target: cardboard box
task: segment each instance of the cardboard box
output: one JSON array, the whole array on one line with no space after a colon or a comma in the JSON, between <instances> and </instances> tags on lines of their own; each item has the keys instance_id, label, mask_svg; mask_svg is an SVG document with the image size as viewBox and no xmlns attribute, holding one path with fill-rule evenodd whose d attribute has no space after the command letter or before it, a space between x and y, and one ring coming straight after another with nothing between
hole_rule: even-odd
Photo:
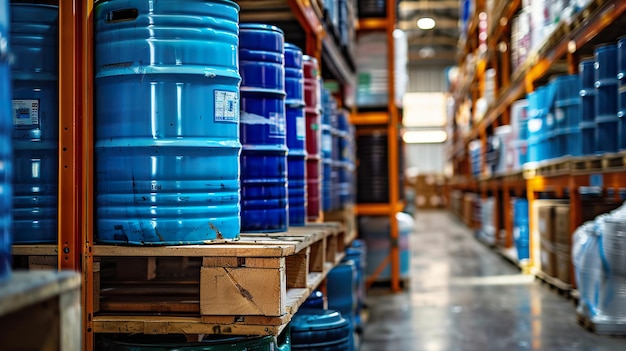
<instances>
[{"instance_id":1,"label":"cardboard box","mask_svg":"<svg viewBox=\"0 0 626 351\"><path fill-rule=\"evenodd\" d=\"M554 248L554 245L543 238L541 238L540 252L541 270L548 275L552 277L556 277L557 273L557 259Z\"/></svg>"},{"instance_id":2,"label":"cardboard box","mask_svg":"<svg viewBox=\"0 0 626 351\"><path fill-rule=\"evenodd\" d=\"M571 258L571 253L568 251L562 251L557 249L555 252L556 262L556 277L563 282L570 284L571 282L571 265L572 267Z\"/></svg>"},{"instance_id":3,"label":"cardboard box","mask_svg":"<svg viewBox=\"0 0 626 351\"><path fill-rule=\"evenodd\" d=\"M539 206L538 213L538 230L543 244L543 240L550 242L552 245L555 241L555 232L554 228L555 220L554 216L555 210L554 206L550 205Z\"/></svg>"},{"instance_id":4,"label":"cardboard box","mask_svg":"<svg viewBox=\"0 0 626 351\"><path fill-rule=\"evenodd\" d=\"M555 242L558 246L562 246L562 251L569 251L571 247L571 241L572 231L570 227L570 205L556 205L554 208L554 222L555 238Z\"/></svg>"}]
</instances>

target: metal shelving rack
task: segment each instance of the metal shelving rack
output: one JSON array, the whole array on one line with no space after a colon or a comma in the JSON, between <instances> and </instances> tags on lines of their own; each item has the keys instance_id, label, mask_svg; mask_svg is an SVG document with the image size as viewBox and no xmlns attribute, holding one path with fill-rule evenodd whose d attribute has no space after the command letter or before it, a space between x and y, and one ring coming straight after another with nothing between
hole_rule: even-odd
<instances>
[{"instance_id":1,"label":"metal shelving rack","mask_svg":"<svg viewBox=\"0 0 626 351\"><path fill-rule=\"evenodd\" d=\"M569 194L570 212L570 228L574 229L582 223L582 204L578 188L589 185L591 175L603 177L604 189L626 187L626 173L621 161L622 154L563 159L545 162L516 173L473 179L469 171L467 146L470 140L479 138L484 146L487 136L494 127L509 123L510 104L534 90L536 85L546 80L559 62L566 62L566 71L570 74L578 73L579 56L592 54L593 46L603 42L615 40L625 33L614 25L621 20L626 12L626 2L618 0L595 0L575 16L571 23L562 23L536 52L531 54L523 65L514 72L510 71L510 58L508 54L499 52L499 45L510 31L510 20L521 7L521 1L515 0L497 8L489 33L486 52L482 53L474 76L466 75L463 83L453 96L458 100L471 95L474 101L479 95L478 89L484 89L485 68L489 65L503 68L497 72L496 87L496 101L481 121L474 125L467 135L454 134L453 143L448 155L457 175L449 186L453 189L478 193L485 197L490 193L502 192L502 203L507 204L512 193L528 199L530 208L540 192L553 192L558 198ZM468 38L462 45L461 59L477 50L477 31L478 13L485 10L485 1L478 1L474 16L469 27ZM493 225L502 224L506 231L504 247L512 247L512 218L510 206L504 205L501 219L496 212ZM532 253L539 244L531 242L531 262L538 259ZM530 222L531 232L538 226L531 218Z\"/></svg>"},{"instance_id":2,"label":"metal shelving rack","mask_svg":"<svg viewBox=\"0 0 626 351\"><path fill-rule=\"evenodd\" d=\"M394 54L395 50L393 34L396 21L396 12L395 1L386 1L386 18L359 19L359 31L385 31L387 38L387 44L388 100L385 112L366 112L353 114L352 123L358 126L385 126L387 130L388 153L387 158L388 163L389 195L389 202L384 204L358 204L355 209L357 215L370 215L389 216L390 224L390 254L376 270L376 272L382 271L387 264L391 263L391 289L395 292L401 291L400 260L398 241L399 234L398 223L396 219L396 213L402 210L403 204L400 198L399 178L400 172L398 160L400 151L397 138L400 124L400 112L394 101L395 91L395 65ZM367 281L370 285L376 278L376 273Z\"/></svg>"},{"instance_id":3,"label":"metal shelving rack","mask_svg":"<svg viewBox=\"0 0 626 351\"><path fill-rule=\"evenodd\" d=\"M93 0L59 0L59 110L60 121L59 146L59 212L58 245L38 245L34 247L15 246L14 252L25 252L42 255L57 256L59 269L67 269L82 272L83 350L94 350L93 310L94 300L94 273L99 262L94 262L93 233L93 95ZM355 86L355 73L352 61L327 31L319 3L314 0L281 0L272 2L272 6L285 10L288 20L298 23L305 36L304 52L319 59L343 86ZM237 1L244 9L246 1Z\"/></svg>"}]
</instances>

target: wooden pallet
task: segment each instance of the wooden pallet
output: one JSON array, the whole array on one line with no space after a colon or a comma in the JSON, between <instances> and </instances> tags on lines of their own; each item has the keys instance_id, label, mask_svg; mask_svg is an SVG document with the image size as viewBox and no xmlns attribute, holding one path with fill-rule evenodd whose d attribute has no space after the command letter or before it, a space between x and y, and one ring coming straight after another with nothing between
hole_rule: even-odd
<instances>
[{"instance_id":1,"label":"wooden pallet","mask_svg":"<svg viewBox=\"0 0 626 351\"><path fill-rule=\"evenodd\" d=\"M34 270L56 270L58 267L58 248L56 244L35 244L31 245L21 244L12 245L12 254L14 262L14 268Z\"/></svg>"},{"instance_id":2,"label":"wooden pallet","mask_svg":"<svg viewBox=\"0 0 626 351\"><path fill-rule=\"evenodd\" d=\"M344 227L346 232L345 241L345 245L349 245L357 236L357 227L355 211L355 207L352 203L340 210L324 212L323 217L326 221L342 223Z\"/></svg>"},{"instance_id":3,"label":"wooden pallet","mask_svg":"<svg viewBox=\"0 0 626 351\"><path fill-rule=\"evenodd\" d=\"M553 277L539 270L535 274L536 278L542 282L548 285L551 289L555 290L558 294L567 298L571 298L571 293L573 289L573 284L566 283L555 277Z\"/></svg>"},{"instance_id":4,"label":"wooden pallet","mask_svg":"<svg viewBox=\"0 0 626 351\"><path fill-rule=\"evenodd\" d=\"M593 317L589 317L577 312L577 323L587 330L594 333L599 335L612 336L626 336L626 323L618 323L600 320L599 318Z\"/></svg>"},{"instance_id":5,"label":"wooden pallet","mask_svg":"<svg viewBox=\"0 0 626 351\"><path fill-rule=\"evenodd\" d=\"M626 153L622 152L615 153L607 154L603 155L602 160L602 166L603 170L608 171L616 171L623 170L626 166Z\"/></svg>"},{"instance_id":6,"label":"wooden pallet","mask_svg":"<svg viewBox=\"0 0 626 351\"><path fill-rule=\"evenodd\" d=\"M343 258L346 240L346 231L341 223L324 223L290 228L286 233L242 234L239 241L225 244L152 247L137 247L102 245L93 245L94 265L94 304L93 329L94 333L202 334L279 335L300 306L314 289L318 287L329 272Z\"/></svg>"}]
</instances>

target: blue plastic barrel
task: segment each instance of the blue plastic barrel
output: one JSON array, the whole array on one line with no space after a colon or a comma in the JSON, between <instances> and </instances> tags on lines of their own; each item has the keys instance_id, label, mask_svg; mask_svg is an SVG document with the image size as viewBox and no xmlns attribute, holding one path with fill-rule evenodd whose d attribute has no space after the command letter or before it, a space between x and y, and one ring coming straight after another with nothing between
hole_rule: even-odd
<instances>
[{"instance_id":1,"label":"blue plastic barrel","mask_svg":"<svg viewBox=\"0 0 626 351\"><path fill-rule=\"evenodd\" d=\"M556 136L556 157L566 155L579 156L582 152L580 141L580 133L579 126L581 122L581 106L580 95L581 85L579 75L565 75L555 78L556 91L556 95L554 103L554 117L556 126L555 130Z\"/></svg>"},{"instance_id":2,"label":"blue plastic barrel","mask_svg":"<svg viewBox=\"0 0 626 351\"><path fill-rule=\"evenodd\" d=\"M14 168L14 243L52 243L57 241L58 165L58 23L58 6L14 3L11 7L11 49L15 59L12 67L13 87L12 107L13 115Z\"/></svg>"},{"instance_id":3,"label":"blue plastic barrel","mask_svg":"<svg viewBox=\"0 0 626 351\"><path fill-rule=\"evenodd\" d=\"M620 38L617 45L618 55L618 72L617 76L618 80L618 116L620 121L619 138L619 146L620 150L626 149L626 121L623 120L626 118L626 38Z\"/></svg>"},{"instance_id":4,"label":"blue plastic barrel","mask_svg":"<svg viewBox=\"0 0 626 351\"><path fill-rule=\"evenodd\" d=\"M619 146L619 120L617 116L618 107L617 52L617 47L614 43L596 47L595 52L595 79L596 95L595 105L597 130L596 128L596 153L614 152L618 150Z\"/></svg>"},{"instance_id":5,"label":"blue plastic barrel","mask_svg":"<svg viewBox=\"0 0 626 351\"><path fill-rule=\"evenodd\" d=\"M339 311L345 319L349 320L351 332L349 339L349 349L354 349L354 340L353 335L356 330L356 314L358 303L357 286L357 263L353 260L344 260L329 272L327 280L327 297L328 309Z\"/></svg>"},{"instance_id":6,"label":"blue plastic barrel","mask_svg":"<svg viewBox=\"0 0 626 351\"><path fill-rule=\"evenodd\" d=\"M302 52L296 45L285 43L285 70L286 104L287 143L288 151L288 188L289 226L302 226L306 224L307 215L306 170L306 130L304 88L304 78Z\"/></svg>"},{"instance_id":7,"label":"blue plastic barrel","mask_svg":"<svg viewBox=\"0 0 626 351\"><path fill-rule=\"evenodd\" d=\"M327 89L322 89L322 109L323 109L321 121L321 144L322 166L322 209L325 211L331 211L333 208L332 200L333 180L334 182L332 157L333 149L333 143L331 122L334 117L335 112L333 102L333 98L331 94Z\"/></svg>"},{"instance_id":8,"label":"blue plastic barrel","mask_svg":"<svg viewBox=\"0 0 626 351\"><path fill-rule=\"evenodd\" d=\"M361 318L361 311L364 306L366 293L365 288L365 272L367 261L367 250L365 241L357 239L352 242L352 243L346 250L346 254L344 261L352 260L355 264L356 272L356 293L357 301L354 316L355 327L357 331L362 330L363 326L363 322Z\"/></svg>"},{"instance_id":9,"label":"blue plastic barrel","mask_svg":"<svg viewBox=\"0 0 626 351\"><path fill-rule=\"evenodd\" d=\"M243 147L241 158L242 208L242 232L274 232L285 231L288 226L287 165L284 53L284 35L282 30L274 26L263 24L241 24L240 29L240 72L242 77L241 94L241 140Z\"/></svg>"},{"instance_id":10,"label":"blue plastic barrel","mask_svg":"<svg viewBox=\"0 0 626 351\"><path fill-rule=\"evenodd\" d=\"M581 82L581 89L579 93L581 97L581 122L595 122L595 97L596 93L595 88L595 60L590 60L582 61L579 65L579 74Z\"/></svg>"},{"instance_id":11,"label":"blue plastic barrel","mask_svg":"<svg viewBox=\"0 0 626 351\"><path fill-rule=\"evenodd\" d=\"M337 122L339 137L338 151L339 172L339 186L338 190L339 200L339 207L343 208L347 204L351 203L352 198L351 189L352 185L351 168L352 157L353 153L351 148L352 142L352 137L350 133L350 124L348 114L346 111L341 111L337 117Z\"/></svg>"},{"instance_id":12,"label":"blue plastic barrel","mask_svg":"<svg viewBox=\"0 0 626 351\"><path fill-rule=\"evenodd\" d=\"M316 290L311 293L311 295L305 301L300 308L315 309L325 309L325 306L324 295L321 291L317 290Z\"/></svg>"},{"instance_id":13,"label":"blue plastic barrel","mask_svg":"<svg viewBox=\"0 0 626 351\"><path fill-rule=\"evenodd\" d=\"M240 225L239 186L239 81L237 50L239 5L227 0L193 1L164 0L156 2L131 0L127 1L99 1L95 7L95 103L96 241L123 244L198 244L217 240L238 238Z\"/></svg>"},{"instance_id":14,"label":"blue plastic barrel","mask_svg":"<svg viewBox=\"0 0 626 351\"><path fill-rule=\"evenodd\" d=\"M580 124L581 142L581 146L582 148L581 155L590 155L595 153L596 147L596 130L597 126L595 122L583 122Z\"/></svg>"},{"instance_id":15,"label":"blue plastic barrel","mask_svg":"<svg viewBox=\"0 0 626 351\"><path fill-rule=\"evenodd\" d=\"M11 75L9 63L10 54L7 45L0 45L0 164L4 165L0 169L0 282L5 280L9 277L11 268L12 220L12 178L13 174L12 165L12 145L10 132L12 125L12 121L10 104L11 100ZM0 40L9 40L9 8L7 0L0 0Z\"/></svg>"},{"instance_id":16,"label":"blue plastic barrel","mask_svg":"<svg viewBox=\"0 0 626 351\"><path fill-rule=\"evenodd\" d=\"M513 232L514 242L517 249L519 260L530 258L529 241L529 207L528 200L521 198L512 199L514 209L513 213L514 219L514 228Z\"/></svg>"},{"instance_id":17,"label":"blue plastic barrel","mask_svg":"<svg viewBox=\"0 0 626 351\"><path fill-rule=\"evenodd\" d=\"M291 337L291 346L292 350L322 351L350 351L350 341L351 327L349 322L340 312L333 310L305 309L300 309L293 317L290 325Z\"/></svg>"}]
</instances>

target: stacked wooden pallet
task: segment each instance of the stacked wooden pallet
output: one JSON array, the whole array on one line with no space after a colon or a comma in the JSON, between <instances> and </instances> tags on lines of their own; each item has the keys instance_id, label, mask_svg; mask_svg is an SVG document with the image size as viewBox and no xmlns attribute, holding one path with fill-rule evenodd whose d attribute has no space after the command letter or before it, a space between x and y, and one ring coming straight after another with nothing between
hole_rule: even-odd
<instances>
[{"instance_id":1,"label":"stacked wooden pallet","mask_svg":"<svg viewBox=\"0 0 626 351\"><path fill-rule=\"evenodd\" d=\"M239 241L226 244L149 247L137 247L102 245L93 245L94 267L93 315L89 327L96 333L196 334L279 335L311 292L320 285L328 273L343 257L346 243L352 240L341 224L331 222L291 228L285 233L242 234Z\"/></svg>"}]
</instances>

